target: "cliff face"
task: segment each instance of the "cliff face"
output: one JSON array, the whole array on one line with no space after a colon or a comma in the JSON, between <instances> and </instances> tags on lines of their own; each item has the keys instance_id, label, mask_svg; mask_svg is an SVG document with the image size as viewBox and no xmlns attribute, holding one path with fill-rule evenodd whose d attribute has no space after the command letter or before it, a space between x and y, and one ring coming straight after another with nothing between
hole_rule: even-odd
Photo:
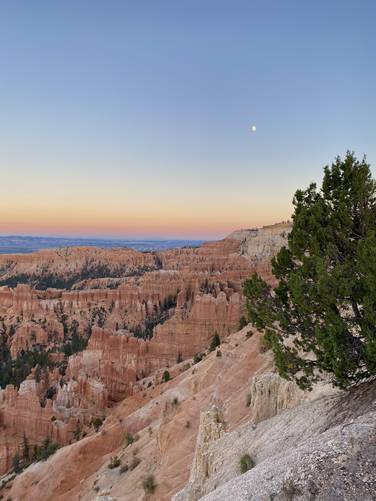
<instances>
[{"instance_id":1,"label":"cliff face","mask_svg":"<svg viewBox=\"0 0 376 501\"><path fill-rule=\"evenodd\" d=\"M242 282L255 270L270 278L270 258L286 237L286 228L276 226L274 230L260 229L254 239L254 230L247 230L217 242L210 242L197 249L179 249L156 253L141 253L127 249L108 250L91 248L78 248L43 251L33 254L0 257L0 282L19 285L0 287L0 332L3 349L1 362L4 366L31 363L28 378L18 389L10 385L1 392L0 419L5 427L0 429L0 473L8 470L15 454L21 452L24 432L32 448L49 437L61 445L73 442L92 431L91 420L106 416L114 404L127 397L137 398L148 387L160 384L162 372L167 368L173 374L177 362L185 361L207 350L213 336L217 333L223 341L238 328L244 309ZM41 367L41 353L48 353L48 366ZM16 373L8 380L19 385L23 380Z\"/></svg>"},{"instance_id":2,"label":"cliff face","mask_svg":"<svg viewBox=\"0 0 376 501\"><path fill-rule=\"evenodd\" d=\"M7 494L18 500L25 496L31 500L63 500L80 499L88 501L101 494L110 496L117 500L134 501L144 499L143 480L149 473L154 474L158 487L150 500L167 501L186 484L190 477L192 462L197 472L204 471L207 463L210 473L210 458L205 456L205 445L199 454L195 452L198 433L206 445L237 428L239 424L252 417L252 411L246 404L246 397L253 375L260 371L271 370L271 354L259 352L259 336L256 332L250 339L246 338L247 328L238 333L231 334L225 339L220 348L222 356L217 356L216 352L209 353L201 362L196 364L190 359L170 367L171 380L167 383L161 383L162 371L158 371L154 377L138 381L139 390L107 411L107 418L99 432L91 430L86 437L61 449L46 462L36 463L16 478ZM123 465L130 465L135 457L140 459L139 466L120 475L119 468L113 470L108 468L110 458L116 455L121 459ZM140 438L128 447L125 437L128 432Z\"/></svg>"},{"instance_id":3,"label":"cliff face","mask_svg":"<svg viewBox=\"0 0 376 501\"><path fill-rule=\"evenodd\" d=\"M46 462L36 463L15 478L6 494L16 500L27 499L40 501L81 499L87 501L107 496L116 501L133 501L146 499L142 484L147 475L153 474L157 488L147 499L159 501L191 501L201 499L217 500L280 499L344 499L355 500L360 492L365 500L373 499L375 484L375 383L370 383L357 388L349 395L322 388L304 395L290 387L273 372L270 353L259 353L259 334L247 338L248 327L237 333L230 334L220 347L222 357L212 352L197 364L188 366L185 361L170 368L171 380L167 383L154 383L148 386L149 378L139 381L140 390L111 409L100 431L91 431L86 438L62 448ZM255 463L254 468L242 475L240 471L240 458L247 452ZM135 464L134 457L140 461L122 474L119 467L111 469L107 466L115 455L123 466ZM139 438L128 446L125 438L128 432ZM278 405L270 405L264 394L269 393ZM247 405L250 389L254 398Z\"/></svg>"},{"instance_id":4,"label":"cliff face","mask_svg":"<svg viewBox=\"0 0 376 501\"><path fill-rule=\"evenodd\" d=\"M271 353L260 349L261 335L249 326L236 333L244 305L241 289L242 280L256 270L272 283L270 259L285 241L290 226L285 224L257 230L242 230L219 242L206 244L199 249L183 249L152 255L158 270L139 270L138 275L84 279L69 289L36 290L29 285L0 289L0 313L1 353L10 357L4 367L18 363L24 352L49 353L50 366L34 367L18 389L11 385L0 391L0 469L7 472L16 453L21 453L25 434L31 447L49 437L62 447L47 460L33 463L20 474L0 479L0 495L13 500L50 501L92 500L137 501L255 500L319 499L372 500L376 489L375 463L376 451L376 387L374 381L361 385L345 394L322 385L304 394L292 383L281 379L274 371ZM243 475L240 470L240 460L247 453L255 465ZM152 473L156 487L154 493L145 493L143 483ZM211 353L207 348L215 332L219 334L222 345ZM88 343L71 354L73 344L84 338ZM114 457L121 461L121 466L109 468ZM65 275L74 251L63 267ZM59 270L53 258L50 269ZM41 268L35 267L33 281ZM162 378L167 368L169 377Z\"/></svg>"}]
</instances>

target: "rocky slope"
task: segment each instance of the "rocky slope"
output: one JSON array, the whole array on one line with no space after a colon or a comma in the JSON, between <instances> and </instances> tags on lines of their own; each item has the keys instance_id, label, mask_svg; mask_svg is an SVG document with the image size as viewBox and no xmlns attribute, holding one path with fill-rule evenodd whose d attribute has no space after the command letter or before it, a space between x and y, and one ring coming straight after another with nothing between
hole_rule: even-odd
<instances>
[{"instance_id":1,"label":"rocky slope","mask_svg":"<svg viewBox=\"0 0 376 501\"><path fill-rule=\"evenodd\" d=\"M373 383L360 386L349 394L326 395L313 401L284 412L255 426L246 425L210 444L205 453L212 458L210 477L198 482L202 493L210 493L200 498L206 501L229 499L244 500L294 499L299 500L315 499L320 500L355 500L361 498L368 501L375 499L376 485L376 407L375 403L376 385ZM243 453L249 453L255 462L255 467L243 475L239 475L239 459ZM174 500L198 499L198 497L188 497L183 490Z\"/></svg>"},{"instance_id":2,"label":"rocky slope","mask_svg":"<svg viewBox=\"0 0 376 501\"><path fill-rule=\"evenodd\" d=\"M249 233L255 243L243 251L244 239L231 236L221 241L208 243L199 248L176 249L158 253L141 253L127 249L108 250L91 248L75 248L0 257L0 281L8 284L0 288L0 321L1 361L0 382L4 389L0 393L0 473L8 471L15 456L21 454L25 435L32 449L48 437L60 445L72 443L92 431L92 419L103 419L114 404L141 391L141 382L154 385L161 376L159 372L206 350L216 332L222 340L238 328L243 311L242 282L252 271L257 270L267 278L270 274L270 258L286 235L285 225L275 226L272 232L267 228L258 230L256 239L253 230Z\"/></svg>"},{"instance_id":3,"label":"rocky slope","mask_svg":"<svg viewBox=\"0 0 376 501\"><path fill-rule=\"evenodd\" d=\"M303 393L292 384L282 380L274 373L270 353L260 350L260 336L256 333L249 337L249 327L230 335L220 347L221 357L214 351L197 364L183 362L170 368L172 379L167 383L161 383L160 371L150 387L148 378L139 382L140 391L125 399L111 410L101 429L73 444L63 447L45 462L35 463L8 483L6 493L14 500L28 499L57 500L79 499L86 500L166 500L182 501L204 499L232 500L301 499L356 499L360 493L367 500L373 499L375 484L375 407L376 387L374 383L364 384L347 395L323 386L310 393ZM239 464L241 457L248 453L256 465L245 474L241 474ZM142 483L150 474L154 475L156 488L154 493L145 495ZM113 457L120 458L121 466L109 468ZM137 439L128 446L127 433Z\"/></svg>"},{"instance_id":4,"label":"rocky slope","mask_svg":"<svg viewBox=\"0 0 376 501\"><path fill-rule=\"evenodd\" d=\"M270 258L284 241L289 227L281 225L259 230L245 230L217 243L211 243L199 249L182 249L159 254L161 269L122 279L120 287L93 289L90 279L80 290L57 290L35 291L27 285L2 289L2 320L13 358L32 343L44 346L46 342L58 347L72 318L80 321L78 333L83 335L94 311L107 312L92 322L87 347L68 357L57 349L49 354L56 363L38 377L34 368L18 390L10 386L0 392L0 465L5 473L15 452L21 453L25 431L31 444L39 444L48 436L62 446L48 460L33 463L18 475L9 474L0 479L0 495L13 501L30 500L162 501L303 499L337 500L375 499L376 387L374 382L365 383L345 394L324 385L317 386L313 392L304 393L292 383L281 379L274 371L271 354L265 350L261 336L249 326L237 331L243 306L240 282L255 268L271 281ZM165 300L164 314L152 327L152 337L137 338L130 329L145 325L160 309ZM246 453L254 467L242 475L239 461ZM221 345L210 352L208 347L215 331L220 335ZM9 333L9 319L21 317L21 324Z\"/></svg>"},{"instance_id":5,"label":"rocky slope","mask_svg":"<svg viewBox=\"0 0 376 501\"><path fill-rule=\"evenodd\" d=\"M247 339L245 330L230 335L220 348L222 356L217 356L216 351L209 354L200 362L194 365L192 359L170 368L171 380L167 383L161 384L161 371L156 374L151 387L149 378L139 381L140 391L125 399L111 410L99 433L92 432L80 441L62 448L47 461L34 464L14 480L8 492L12 499L55 499L59 500L78 499L91 500L100 495L110 495L115 499L137 500L144 499L143 481L150 473L154 474L158 487L150 499L169 500L187 482L195 453L197 434L200 427L200 412L210 409L213 404L219 409L218 417L222 431L232 431L252 417L252 411L246 404L247 393L250 389L252 377L256 372L271 371L271 361L269 353L260 353L258 333ZM141 461L134 469L121 473L119 468L109 469L110 458L118 455L123 465L131 467L135 456ZM127 432L140 436L132 445L127 446L126 437Z\"/></svg>"}]
</instances>

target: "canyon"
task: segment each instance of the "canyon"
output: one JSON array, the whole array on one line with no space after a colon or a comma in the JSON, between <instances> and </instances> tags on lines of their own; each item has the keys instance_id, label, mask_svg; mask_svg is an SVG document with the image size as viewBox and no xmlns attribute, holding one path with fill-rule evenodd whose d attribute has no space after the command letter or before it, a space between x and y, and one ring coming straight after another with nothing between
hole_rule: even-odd
<instances>
[{"instance_id":1,"label":"canyon","mask_svg":"<svg viewBox=\"0 0 376 501\"><path fill-rule=\"evenodd\" d=\"M40 445L47 436L62 447L91 430L91 423L94 418L102 419L108 410L123 399L141 391L146 384L158 385L158 372L206 351L215 332L222 339L237 330L244 306L241 290L242 281L254 270L270 276L270 259L279 247L281 239L287 234L285 224L274 227L249 232L241 238L231 236L221 241L208 243L199 248L172 249L158 253L140 252L128 249L72 248L42 251L32 254L0 255L0 281L5 284L0 289L0 323L3 351L3 373L13 364L21 363L26 354L48 353L48 363L42 367L37 363L26 373L11 377L0 393L0 472L5 473L11 468L13 458L20 453L25 435L31 447ZM254 245L248 253L241 249L249 236ZM66 288L48 287L63 284Z\"/></svg>"},{"instance_id":2,"label":"canyon","mask_svg":"<svg viewBox=\"0 0 376 501\"><path fill-rule=\"evenodd\" d=\"M319 466L317 462L301 459L309 454L330 458L334 473L342 466L347 473L360 447L364 454L351 475L363 474L358 487L364 499L370 499L375 486L373 444L375 426L372 422L374 385L362 386L353 402L327 384L318 385L312 392L304 392L276 374L271 354L264 345L262 336L245 321L245 301L242 291L242 282L255 271L274 286L271 260L286 242L291 224L282 223L258 229L236 231L221 241L204 243L201 247L173 249L159 252L141 252L125 249L74 248L43 251L32 254L0 256L0 328L2 343L2 387L0 395L0 495L11 500L166 500L185 501L202 499L288 499L288 494L306 500L312 486L309 480ZM328 481L314 483L318 499L331 499L339 485ZM257 466L242 476L239 471L239 458L249 452ZM39 459L38 453L47 439L59 448L48 458ZM340 453L333 447L320 447L326 433L335 444L343 438ZM15 471L15 458L24 460L25 441L30 452L21 472ZM350 488L346 492L347 499L354 499ZM346 436L340 434L341 426L346 426ZM286 451L286 465L284 469L282 451ZM340 416L334 414L334 408L341 408Z\"/></svg>"}]
</instances>

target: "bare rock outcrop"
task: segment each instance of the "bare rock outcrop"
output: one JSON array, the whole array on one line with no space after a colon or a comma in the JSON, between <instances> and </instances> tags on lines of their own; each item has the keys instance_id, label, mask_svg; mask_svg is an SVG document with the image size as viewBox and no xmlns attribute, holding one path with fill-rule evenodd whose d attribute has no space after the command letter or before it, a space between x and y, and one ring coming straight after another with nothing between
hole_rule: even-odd
<instances>
[{"instance_id":1,"label":"bare rock outcrop","mask_svg":"<svg viewBox=\"0 0 376 501\"><path fill-rule=\"evenodd\" d=\"M219 439L224 433L225 429L222 412L218 406L213 405L206 411L201 412L199 428L197 437L195 454L193 460L189 482L183 491L174 497L174 501L193 501L198 499L203 495L202 487L205 483L206 479L212 475L211 469L213 460L208 446L213 442Z\"/></svg>"},{"instance_id":2,"label":"bare rock outcrop","mask_svg":"<svg viewBox=\"0 0 376 501\"><path fill-rule=\"evenodd\" d=\"M375 500L376 484L376 408L375 404L376 388L374 382L359 387L347 395L339 394L320 398L288 410L273 418L259 423L255 429L248 425L215 444L211 450L212 455L222 456L222 462L218 459L217 484L216 489L202 499L206 501L219 501L225 499L231 501L265 500L274 499L284 501L289 499L300 500L316 499L321 501L334 500L344 500L355 501L361 498L367 501ZM242 475L237 471L239 458L244 451L249 451L257 464L254 468Z\"/></svg>"},{"instance_id":3,"label":"bare rock outcrop","mask_svg":"<svg viewBox=\"0 0 376 501\"><path fill-rule=\"evenodd\" d=\"M13 456L20 448L24 431L30 430L30 445L40 444L47 436L63 445L75 440L73 433L78 423L84 433L75 433L78 437L91 432L90 423L93 417L104 417L114 405L127 397L141 406L146 389L158 385L166 368L174 375L183 368L177 362L190 364L195 353L206 353L214 333L218 334L223 344L238 329L240 317L244 314L243 281L254 271L260 271L268 279L270 272L270 256L281 243L281 233L260 229L252 260L244 249L244 239L234 235L217 242L209 242L198 248L177 249L156 253L142 253L127 249L72 248L38 252L33 254L0 256L0 282L8 285L0 286L0 334L3 347L1 364L5 367L30 364L25 373L27 378L23 383L18 375L10 374L1 382L4 388L10 381L21 388L8 387L0 392L0 432L0 473L8 470ZM239 391L235 415L240 421L249 410L244 407L244 397ZM200 384L213 385L213 371L206 374L206 383L193 382L192 392L201 392ZM39 358L40 351L48 353L48 360ZM229 354L221 363L229 364L233 355ZM257 365L252 354L249 366ZM236 377L229 370L227 378ZM231 381L232 388L236 388L235 381Z\"/></svg>"},{"instance_id":4,"label":"bare rock outcrop","mask_svg":"<svg viewBox=\"0 0 376 501\"><path fill-rule=\"evenodd\" d=\"M257 374L252 378L251 383L249 397L252 419L255 424L266 419L268 419L278 414L283 410L297 405L307 398L307 393L304 393L294 382L283 379L275 372L265 372L267 373Z\"/></svg>"}]
</instances>

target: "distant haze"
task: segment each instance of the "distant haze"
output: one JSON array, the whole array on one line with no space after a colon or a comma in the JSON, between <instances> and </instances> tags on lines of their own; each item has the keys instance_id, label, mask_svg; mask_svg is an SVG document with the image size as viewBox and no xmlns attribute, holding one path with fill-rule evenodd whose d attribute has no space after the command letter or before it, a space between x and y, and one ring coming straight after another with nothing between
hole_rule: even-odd
<instances>
[{"instance_id":1,"label":"distant haze","mask_svg":"<svg viewBox=\"0 0 376 501\"><path fill-rule=\"evenodd\" d=\"M147 240L101 239L65 238L43 237L21 236L0 236L0 254L14 254L34 252L45 249L52 249L65 247L86 246L93 246L105 248L114 248L125 247L140 251L158 251L175 248L187 247L195 247L199 246L204 242L195 240Z\"/></svg>"}]
</instances>

